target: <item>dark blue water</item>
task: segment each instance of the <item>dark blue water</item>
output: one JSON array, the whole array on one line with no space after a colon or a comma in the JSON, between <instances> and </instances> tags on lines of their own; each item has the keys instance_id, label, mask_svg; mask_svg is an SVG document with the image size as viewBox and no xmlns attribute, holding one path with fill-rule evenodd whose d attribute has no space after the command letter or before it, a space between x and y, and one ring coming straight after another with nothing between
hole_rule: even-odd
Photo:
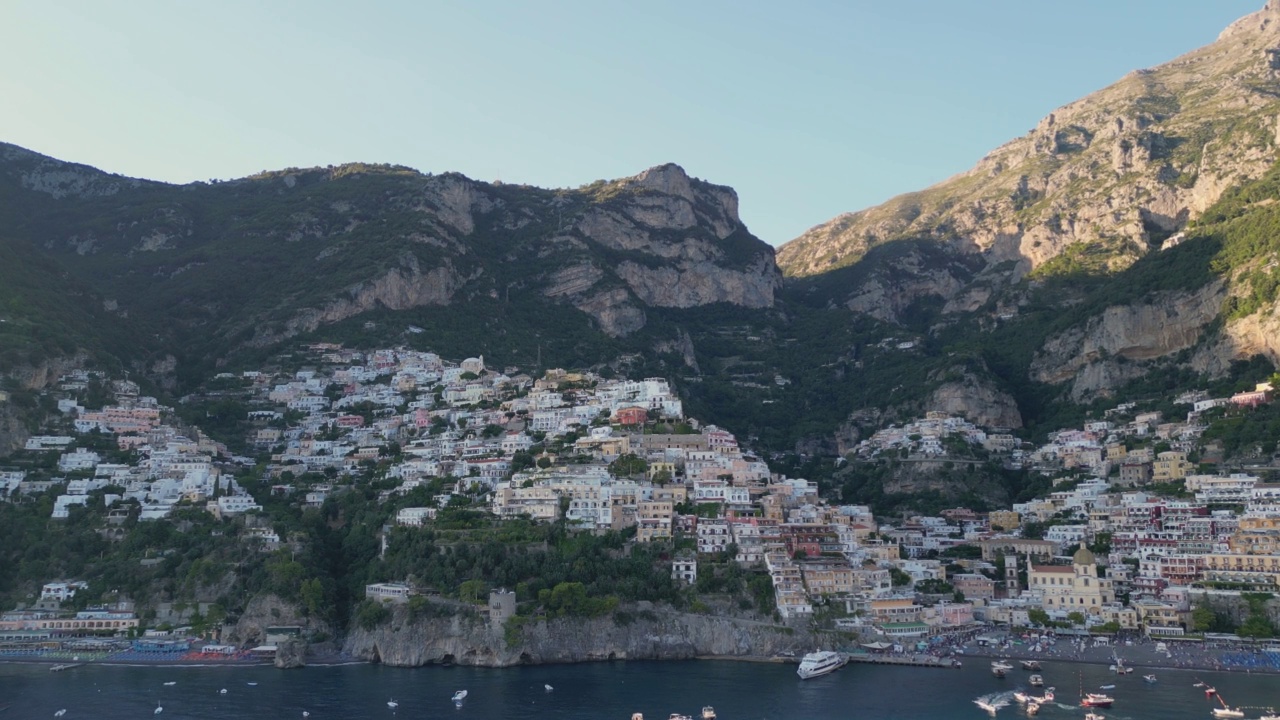
<instances>
[{"instance_id":1,"label":"dark blue water","mask_svg":"<svg viewBox=\"0 0 1280 720\"><path fill-rule=\"evenodd\" d=\"M627 720L633 712L643 712L647 720L665 720L674 711L696 716L702 705L713 705L722 720L816 720L858 718L917 720L983 719L990 717L971 702L975 697L1025 687L1026 673L1017 669L1002 681L991 676L985 660L971 659L961 671L854 665L822 678L800 682L791 665L696 661L680 662L622 662L488 670L458 667L405 669L363 665L282 671L266 667L181 668L88 666L53 674L44 666L0 664L0 708L0 720L52 718L57 710L67 708L64 720L136 718L234 720L301 717L305 709L313 720L494 719ZM1258 708L1280 704L1280 676L1157 670L1158 684L1149 685L1137 674L1117 678L1104 667L1047 662L1042 675L1058 689L1059 706L1045 707L1037 718L1083 720L1084 711L1076 706L1081 682L1087 690L1114 683L1115 708L1103 712L1109 720L1208 720L1213 706L1194 685L1198 677L1216 686L1230 704ZM1015 702L998 712L998 720L1023 720L1026 716ZM455 708L449 697L463 687L470 692L462 708ZM401 705L394 711L385 705L392 697ZM1248 710L1245 717L1258 718L1261 710Z\"/></svg>"}]
</instances>

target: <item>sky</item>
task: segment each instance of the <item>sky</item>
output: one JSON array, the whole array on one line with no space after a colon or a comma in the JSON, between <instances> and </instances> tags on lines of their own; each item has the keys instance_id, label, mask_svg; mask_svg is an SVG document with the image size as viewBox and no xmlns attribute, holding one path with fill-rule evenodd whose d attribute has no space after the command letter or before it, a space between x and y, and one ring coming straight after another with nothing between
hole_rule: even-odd
<instances>
[{"instance_id":1,"label":"sky","mask_svg":"<svg viewBox=\"0 0 1280 720\"><path fill-rule=\"evenodd\" d=\"M1262 7L1263 0L803 0L486 1L172 0L0 0L0 140L115 173L171 182L234 178L265 170L365 161L402 164L427 172L457 171L480 180L565 188L630 175L665 162L679 163L693 176L737 189L742 218L756 235L776 246L831 218L937 182L970 167L990 150L1026 132L1055 108L1117 80L1132 69L1156 65L1212 41L1230 21Z\"/></svg>"}]
</instances>

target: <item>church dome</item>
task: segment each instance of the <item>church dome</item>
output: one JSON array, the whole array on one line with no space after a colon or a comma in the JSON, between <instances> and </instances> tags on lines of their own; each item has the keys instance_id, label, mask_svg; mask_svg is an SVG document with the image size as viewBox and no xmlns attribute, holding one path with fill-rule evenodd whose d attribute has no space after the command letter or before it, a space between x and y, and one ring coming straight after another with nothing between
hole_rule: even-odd
<instances>
[{"instance_id":1,"label":"church dome","mask_svg":"<svg viewBox=\"0 0 1280 720\"><path fill-rule=\"evenodd\" d=\"M1087 548L1082 541L1079 548L1075 553L1073 557L1073 565L1092 565L1096 564L1096 559L1094 553Z\"/></svg>"}]
</instances>

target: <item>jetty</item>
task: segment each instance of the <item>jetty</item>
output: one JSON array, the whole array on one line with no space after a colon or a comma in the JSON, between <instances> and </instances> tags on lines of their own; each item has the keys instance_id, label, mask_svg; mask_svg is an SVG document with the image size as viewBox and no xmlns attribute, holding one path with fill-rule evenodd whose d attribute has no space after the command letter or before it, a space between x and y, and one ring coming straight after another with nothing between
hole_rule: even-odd
<instances>
[{"instance_id":1,"label":"jetty","mask_svg":"<svg viewBox=\"0 0 1280 720\"><path fill-rule=\"evenodd\" d=\"M957 669L961 667L961 663L953 658L925 655L854 653L848 653L847 657L849 662L940 668L946 668Z\"/></svg>"}]
</instances>

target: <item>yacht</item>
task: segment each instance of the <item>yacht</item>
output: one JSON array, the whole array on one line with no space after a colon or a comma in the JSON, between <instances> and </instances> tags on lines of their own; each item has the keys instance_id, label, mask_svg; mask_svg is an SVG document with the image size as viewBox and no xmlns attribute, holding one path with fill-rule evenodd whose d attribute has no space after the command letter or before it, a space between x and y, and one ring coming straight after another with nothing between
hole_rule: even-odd
<instances>
[{"instance_id":1,"label":"yacht","mask_svg":"<svg viewBox=\"0 0 1280 720\"><path fill-rule=\"evenodd\" d=\"M700 716L701 720L716 720L716 714L714 708L711 706L704 706L701 711L701 715Z\"/></svg>"},{"instance_id":2,"label":"yacht","mask_svg":"<svg viewBox=\"0 0 1280 720\"><path fill-rule=\"evenodd\" d=\"M1102 693L1087 693L1082 698L1080 703L1082 707L1097 708L1110 708L1114 702L1114 698Z\"/></svg>"},{"instance_id":3,"label":"yacht","mask_svg":"<svg viewBox=\"0 0 1280 720\"><path fill-rule=\"evenodd\" d=\"M800 663L797 673L801 679L808 679L831 673L845 664L847 659L835 651L817 651L805 655Z\"/></svg>"},{"instance_id":4,"label":"yacht","mask_svg":"<svg viewBox=\"0 0 1280 720\"><path fill-rule=\"evenodd\" d=\"M1029 677L1029 682L1031 686L1036 687L1040 687L1044 685L1044 681L1043 677L1039 674L1034 674Z\"/></svg>"}]
</instances>

